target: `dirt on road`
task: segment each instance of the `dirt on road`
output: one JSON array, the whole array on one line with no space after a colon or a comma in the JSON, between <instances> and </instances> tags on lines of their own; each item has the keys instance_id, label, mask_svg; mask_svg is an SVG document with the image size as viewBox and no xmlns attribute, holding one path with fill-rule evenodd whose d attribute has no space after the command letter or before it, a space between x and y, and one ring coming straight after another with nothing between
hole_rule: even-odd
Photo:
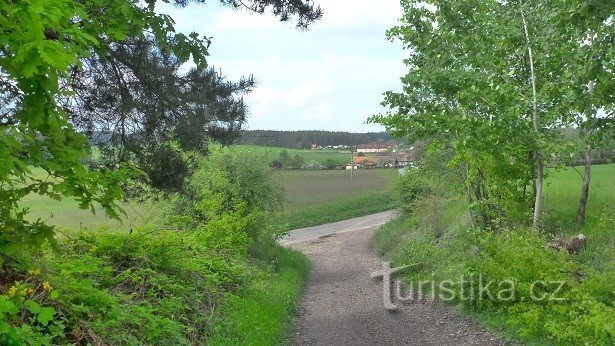
<instances>
[{"instance_id":1,"label":"dirt on road","mask_svg":"<svg viewBox=\"0 0 615 346\"><path fill-rule=\"evenodd\" d=\"M310 237L303 233L311 230L296 232L292 241L282 241L293 248L303 252L309 257L312 263L312 268L305 291L299 304L293 333L289 342L295 345L391 345L395 344L418 345L485 345L500 344L497 340L481 327L469 319L460 315L455 309L429 302L415 302L402 304L396 311L389 311L384 308L382 282L371 278L370 273L382 269L382 262L370 247L371 238L382 222L382 215L371 220L375 223L370 228L368 220L363 219L359 230L352 231L347 228L342 232L338 232L340 227L332 227L329 233L322 228L318 238ZM394 212L386 217L394 217Z\"/></svg>"}]
</instances>

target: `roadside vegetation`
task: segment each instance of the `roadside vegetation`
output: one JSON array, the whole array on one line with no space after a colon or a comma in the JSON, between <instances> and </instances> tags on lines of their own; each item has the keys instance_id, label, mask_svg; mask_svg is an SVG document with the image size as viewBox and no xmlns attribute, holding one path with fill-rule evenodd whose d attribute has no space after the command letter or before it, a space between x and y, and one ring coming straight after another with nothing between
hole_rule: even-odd
<instances>
[{"instance_id":1,"label":"roadside vegetation","mask_svg":"<svg viewBox=\"0 0 615 346\"><path fill-rule=\"evenodd\" d=\"M486 324L512 338L532 343L612 345L615 341L615 282L613 216L615 166L594 164L613 162L615 127L613 68L615 60L613 3L584 1L535 1L513 2L483 1L427 1L402 0L402 23L388 32L389 38L400 40L408 51L407 74L402 78L403 92L386 92L384 103L390 111L370 119L385 126L395 136L426 143L426 151L418 166L397 183L405 212L399 219L384 227L375 239L376 249L397 264L423 263L424 267L406 274L406 280L433 280L439 292L445 292L437 283L452 282L453 300L436 294L435 298L457 304ZM579 162L583 167L563 168Z\"/></svg>"},{"instance_id":2,"label":"roadside vegetation","mask_svg":"<svg viewBox=\"0 0 615 346\"><path fill-rule=\"evenodd\" d=\"M399 179L397 183L405 206L403 215L384 226L374 237L374 248L395 266L423 262L423 268L408 271L403 277L408 283L434 280L436 287L433 297L438 300L443 291L438 287L441 282L449 280L457 284L453 286L455 298L441 303L457 305L502 338L540 344L612 344L615 339L613 293L615 278L615 263L613 223L615 219L611 206L615 192L615 164L595 166L594 175L595 192L590 198L586 225L580 226L576 221L576 205L580 196L579 188L583 181L572 167L550 171L545 197L545 221L540 234L527 227L504 229L497 232L472 228L468 214L468 203L463 193L463 183L451 173L444 176L424 168ZM567 239L582 232L588 238L587 247L573 255L547 247L548 242L561 238ZM496 297L499 290L509 286L497 286L507 280L514 282L514 300L499 301L488 296ZM531 294L539 296L555 294L554 298L563 300L533 301ZM535 291L531 291L531 284L537 281L553 282ZM479 279L484 287L489 280L496 282L486 291L480 292ZM425 284L424 296L432 298L429 286ZM462 295L469 297L469 292L475 292L472 298L461 299ZM559 291L556 281L565 283ZM463 277L466 281L465 285L461 283Z\"/></svg>"},{"instance_id":3,"label":"roadside vegetation","mask_svg":"<svg viewBox=\"0 0 615 346\"><path fill-rule=\"evenodd\" d=\"M16 0L0 3L0 237L0 345L110 344L115 345L155 344L176 345L216 343L274 344L283 336L309 266L303 256L279 247L274 240L282 233L267 222L282 206L283 188L271 178L269 166L241 152L219 152L214 144L229 145L235 141L248 113L242 97L256 85L252 77L229 80L207 62L211 40L200 33L183 34L175 30L173 18L156 11L157 0L133 1ZM305 1L219 0L220 5L248 9L256 13L272 12L280 21L293 21L298 28L305 28L322 16L321 8ZM182 8L190 2L177 0L170 2Z\"/></svg>"},{"instance_id":4,"label":"roadside vegetation","mask_svg":"<svg viewBox=\"0 0 615 346\"><path fill-rule=\"evenodd\" d=\"M266 166L264 158L243 147L218 149L198 161L198 167L183 194L164 195L151 190L144 201L123 204L127 213L120 222L110 218L100 211L93 215L73 202L65 200L58 201L36 194L25 196L23 206L33 210L32 221L40 217L56 227L56 245L48 244L28 256L4 257L2 291L4 314L8 328L4 341L55 343L102 342L116 344L189 343L229 344L273 344L285 338L309 267L304 255L277 246L274 241L290 229L346 219L393 208L397 205L391 183L399 173L394 169L357 170L350 180L350 171L275 171Z\"/></svg>"},{"instance_id":5,"label":"roadside vegetation","mask_svg":"<svg viewBox=\"0 0 615 346\"><path fill-rule=\"evenodd\" d=\"M62 228L54 242L46 244L34 252L2 257L2 293L0 297L0 341L4 344L104 343L109 344L226 344L230 343L273 344L284 337L308 271L308 264L303 255L278 246L274 240L283 232L266 221L271 214L282 208L283 188L272 178L268 167L251 163L253 158L242 152L218 152L200 160L199 166L188 188L189 193L171 195L151 203L156 221L129 229L122 227Z\"/></svg>"}]
</instances>

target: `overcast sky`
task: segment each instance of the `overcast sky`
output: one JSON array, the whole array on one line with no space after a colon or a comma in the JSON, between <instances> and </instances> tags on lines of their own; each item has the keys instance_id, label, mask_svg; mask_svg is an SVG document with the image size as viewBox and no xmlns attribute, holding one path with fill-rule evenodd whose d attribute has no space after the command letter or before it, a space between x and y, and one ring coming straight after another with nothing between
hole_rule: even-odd
<instances>
[{"instance_id":1,"label":"overcast sky","mask_svg":"<svg viewBox=\"0 0 615 346\"><path fill-rule=\"evenodd\" d=\"M256 89L246 97L250 110L247 129L300 130L324 130L362 132L383 130L379 125L365 125L366 117L382 110L380 105L383 91L400 89L399 77L403 74L403 53L399 42L391 43L385 39L385 31L396 24L401 12L398 0L323 0L317 1L325 11L323 19L313 24L307 32L296 29L293 23L281 23L271 15L258 15L245 11L239 11L220 6L215 0L211 0L205 5L192 4L181 10L168 5L159 6L157 11L169 14L176 20L176 30L187 33L194 31L213 38L208 62L233 80L243 75L253 74L258 84Z\"/></svg>"}]
</instances>

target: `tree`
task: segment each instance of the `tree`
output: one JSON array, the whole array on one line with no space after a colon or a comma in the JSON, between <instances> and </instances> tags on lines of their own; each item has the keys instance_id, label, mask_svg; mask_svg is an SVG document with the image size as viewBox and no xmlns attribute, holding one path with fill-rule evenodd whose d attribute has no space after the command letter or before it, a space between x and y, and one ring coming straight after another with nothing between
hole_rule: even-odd
<instances>
[{"instance_id":1,"label":"tree","mask_svg":"<svg viewBox=\"0 0 615 346\"><path fill-rule=\"evenodd\" d=\"M334 169L338 169L336 168L341 165L340 163L332 159L325 159L323 162L323 164L325 168L330 170Z\"/></svg>"},{"instance_id":2,"label":"tree","mask_svg":"<svg viewBox=\"0 0 615 346\"><path fill-rule=\"evenodd\" d=\"M193 33L188 36L175 32L172 18L154 12L156 0L137 2L125 0L98 1L44 0L33 2L25 0L12 0L0 3L0 147L0 254L14 253L52 238L53 230L40 221L30 222L25 219L27 210L19 206L20 199L31 193L45 194L53 198L72 197L78 200L82 208L93 208L94 204L100 204L111 217L118 217L119 208L116 202L122 197L121 183L129 177L129 171L120 168L124 165L98 170L88 170L84 164L90 152L90 143L86 137L77 131L75 124L80 123L74 118L81 115L76 105L66 101L68 97L66 85L79 81L78 74L91 68L88 62L117 58L121 48L132 42L154 42L160 59L173 57L175 65L191 60L197 65L193 78L208 78L205 68L209 40ZM249 1L221 0L224 5L243 6L260 13L270 8L282 20L296 18L298 27L304 27L321 16L323 11L306 1L296 0L253 0ZM177 5L186 5L189 0L174 0ZM129 112L120 112L119 121ZM126 52L134 58L137 51ZM122 71L112 71L122 76ZM38 171L44 172L42 178Z\"/></svg>"},{"instance_id":3,"label":"tree","mask_svg":"<svg viewBox=\"0 0 615 346\"><path fill-rule=\"evenodd\" d=\"M584 170L581 194L577 215L577 220L584 224L591 177L592 152L602 146L609 138L613 138L615 124L613 111L615 103L615 87L612 82L615 65L615 23L613 23L613 13L615 13L615 3L607 1L572 1L560 4L557 8L557 16L552 17L558 22L553 23L558 29L562 36L561 42L565 43L569 62L566 74L570 82L569 95L570 99L574 100L573 106L575 113L572 122L580 130L580 134L584 147Z\"/></svg>"},{"instance_id":4,"label":"tree","mask_svg":"<svg viewBox=\"0 0 615 346\"><path fill-rule=\"evenodd\" d=\"M536 72L534 64L534 59L532 45L532 40L530 37L527 20L526 20L523 8L521 8L520 13L523 25L530 73L530 77L532 93L532 124L534 133L538 135L540 134L540 128L538 114L537 85L536 87ZM541 211L543 190L544 170L544 163L540 149L534 153L536 165L536 175L534 207L532 222L533 227L537 229Z\"/></svg>"},{"instance_id":5,"label":"tree","mask_svg":"<svg viewBox=\"0 0 615 346\"><path fill-rule=\"evenodd\" d=\"M291 161L291 167L294 169L301 169L302 165L305 163L305 159L297 154L295 154Z\"/></svg>"},{"instance_id":6,"label":"tree","mask_svg":"<svg viewBox=\"0 0 615 346\"><path fill-rule=\"evenodd\" d=\"M411 54L406 61L409 71L402 79L404 88L402 93L387 92L383 104L391 109L388 113L372 117L371 121L382 123L395 137L408 136L410 141L423 140L430 142L432 150L452 149L449 165L457 168L465 179L468 197L474 216L478 216L483 227L497 227L505 220L522 220L526 218L526 208L533 204L534 214L528 218L536 226L540 213L543 166L544 158L557 151L556 145L550 144L559 124L566 122L571 113L570 108L560 102L564 87L550 76L562 74L565 64L564 55L550 39L555 35L547 23L551 8L548 2L450 1L420 1L406 0L401 2L404 12L401 25L388 31L388 37L400 39Z\"/></svg>"},{"instance_id":7,"label":"tree","mask_svg":"<svg viewBox=\"0 0 615 346\"><path fill-rule=\"evenodd\" d=\"M227 145L236 139L245 120L247 111L241 96L255 86L252 77L233 82L227 81L211 68L202 69L194 67L184 73L176 56L162 52L150 36L143 39L131 39L113 46L105 58L97 56L86 59L86 67L74 70L70 82L66 87L71 96L63 100L77 129L91 136L95 134L106 139L95 142L103 154L104 166L113 167L122 162L133 161L146 173L150 186L167 191L178 191L183 187L185 178L191 173L189 156L180 155L181 151L207 152L207 143L212 140ZM160 163L162 157L172 159L175 164Z\"/></svg>"},{"instance_id":8,"label":"tree","mask_svg":"<svg viewBox=\"0 0 615 346\"><path fill-rule=\"evenodd\" d=\"M291 158L287 150L282 150L279 155L279 160L282 164L282 168L286 169L287 168L291 166Z\"/></svg>"}]
</instances>

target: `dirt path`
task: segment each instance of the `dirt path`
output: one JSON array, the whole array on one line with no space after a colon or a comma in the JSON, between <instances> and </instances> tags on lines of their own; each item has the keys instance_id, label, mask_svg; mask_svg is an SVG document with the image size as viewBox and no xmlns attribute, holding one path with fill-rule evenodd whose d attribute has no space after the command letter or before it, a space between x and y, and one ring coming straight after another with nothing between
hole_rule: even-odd
<instances>
[{"instance_id":1,"label":"dirt path","mask_svg":"<svg viewBox=\"0 0 615 346\"><path fill-rule=\"evenodd\" d=\"M360 219L358 230L350 231L347 227L341 232L336 222L326 233L327 226L320 226L320 238L309 237L306 230L297 231L284 241L294 248L307 254L312 262L312 271L309 277L308 284L300 302L291 343L297 345L341 345L345 344L378 345L400 344L419 345L448 345L477 344L484 345L495 344L494 338L480 327L451 308L423 302L416 302L403 305L395 312L389 312L383 307L382 282L370 278L371 272L382 269L382 262L370 248L370 240L381 223L388 218L393 217L394 213L383 215ZM376 225L369 226L370 221Z\"/></svg>"}]
</instances>

